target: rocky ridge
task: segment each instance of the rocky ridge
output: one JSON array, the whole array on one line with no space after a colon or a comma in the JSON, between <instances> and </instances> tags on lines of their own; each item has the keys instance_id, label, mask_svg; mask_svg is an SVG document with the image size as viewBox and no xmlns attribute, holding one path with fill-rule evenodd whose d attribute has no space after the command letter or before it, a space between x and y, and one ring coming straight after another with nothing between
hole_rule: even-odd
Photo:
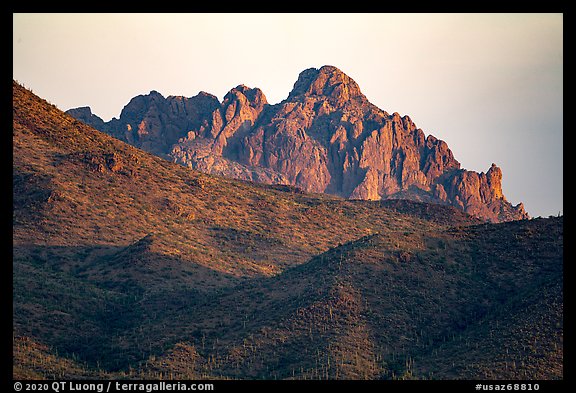
<instances>
[{"instance_id":1,"label":"rocky ridge","mask_svg":"<svg viewBox=\"0 0 576 393\"><path fill-rule=\"evenodd\" d=\"M91 126L142 149L202 172L270 184L286 184L296 186L307 192L327 193L353 199L376 200L400 198L455 206L472 215L493 222L508 221L529 218L522 204L514 206L504 198L501 184L502 170L494 164L485 172L479 173L462 169L445 142L423 132L408 116L387 113L369 102L356 82L336 67L324 66L319 69L312 68L302 71L288 97L277 105L269 105L261 89L240 85L232 89L220 103L215 96L202 92L191 98L170 96L166 98L156 91L133 98L122 111L120 118L105 122L85 107L68 110L69 114Z\"/></svg>"}]
</instances>

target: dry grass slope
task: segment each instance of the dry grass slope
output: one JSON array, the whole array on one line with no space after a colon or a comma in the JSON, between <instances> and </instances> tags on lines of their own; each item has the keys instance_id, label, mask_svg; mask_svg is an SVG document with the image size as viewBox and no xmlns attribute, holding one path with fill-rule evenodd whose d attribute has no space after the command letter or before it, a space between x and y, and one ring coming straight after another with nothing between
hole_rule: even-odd
<instances>
[{"instance_id":1,"label":"dry grass slope","mask_svg":"<svg viewBox=\"0 0 576 393\"><path fill-rule=\"evenodd\" d=\"M266 186L205 175L155 157L85 126L14 82L13 89L13 213L14 351L13 374L15 378L312 379L412 379L417 378L562 379L563 321L562 303L563 218L539 219L488 225L448 207L405 201L353 201L325 195L306 194L289 186Z\"/></svg>"}]
</instances>

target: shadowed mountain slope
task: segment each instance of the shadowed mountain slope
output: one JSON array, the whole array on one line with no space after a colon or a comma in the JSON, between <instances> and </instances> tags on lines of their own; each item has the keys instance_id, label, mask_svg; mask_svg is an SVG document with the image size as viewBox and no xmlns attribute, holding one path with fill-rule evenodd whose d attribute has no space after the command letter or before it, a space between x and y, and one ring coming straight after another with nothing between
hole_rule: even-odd
<instances>
[{"instance_id":1,"label":"shadowed mountain slope","mask_svg":"<svg viewBox=\"0 0 576 393\"><path fill-rule=\"evenodd\" d=\"M207 175L156 157L85 125L15 83L13 87L13 280L14 377L22 378L83 378L380 379L419 378L562 379L563 331L562 295L563 223L562 217L486 224L452 207L419 202L350 200L324 194L309 194L289 185L265 185Z\"/></svg>"}]
</instances>

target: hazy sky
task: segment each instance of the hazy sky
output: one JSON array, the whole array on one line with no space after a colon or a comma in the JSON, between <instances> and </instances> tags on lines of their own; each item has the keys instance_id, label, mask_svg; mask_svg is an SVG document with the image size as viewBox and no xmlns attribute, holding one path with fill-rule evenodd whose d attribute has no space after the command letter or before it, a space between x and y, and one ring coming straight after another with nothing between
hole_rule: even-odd
<instances>
[{"instance_id":1,"label":"hazy sky","mask_svg":"<svg viewBox=\"0 0 576 393\"><path fill-rule=\"evenodd\" d=\"M240 84L261 88L271 104L277 103L286 98L301 71L311 67L336 66L356 81L369 100L383 110L408 115L424 131L446 141L463 168L485 173L493 162L503 169L503 193L512 204L523 202L530 216L556 215L563 207L563 14L390 14L13 14L13 78L63 110L89 105L93 112L106 120L116 117L133 96L156 90L165 96L173 95L194 96L200 91L212 93L220 99L232 88Z\"/></svg>"}]
</instances>

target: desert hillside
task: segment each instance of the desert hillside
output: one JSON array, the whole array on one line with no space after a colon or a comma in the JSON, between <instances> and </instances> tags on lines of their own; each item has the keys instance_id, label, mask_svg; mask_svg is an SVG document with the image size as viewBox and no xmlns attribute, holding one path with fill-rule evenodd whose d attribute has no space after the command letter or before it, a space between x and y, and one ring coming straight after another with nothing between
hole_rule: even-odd
<instances>
[{"instance_id":1,"label":"desert hillside","mask_svg":"<svg viewBox=\"0 0 576 393\"><path fill-rule=\"evenodd\" d=\"M153 155L97 130L63 112L15 82L13 90L13 378L42 379L83 378L192 379L563 379L563 218L529 219L489 224L456 207L408 200L354 200L324 193L311 193L291 185L268 185L202 173ZM302 75L290 97L304 97L309 90ZM347 95L360 94L349 86Z\"/></svg>"}]
</instances>

